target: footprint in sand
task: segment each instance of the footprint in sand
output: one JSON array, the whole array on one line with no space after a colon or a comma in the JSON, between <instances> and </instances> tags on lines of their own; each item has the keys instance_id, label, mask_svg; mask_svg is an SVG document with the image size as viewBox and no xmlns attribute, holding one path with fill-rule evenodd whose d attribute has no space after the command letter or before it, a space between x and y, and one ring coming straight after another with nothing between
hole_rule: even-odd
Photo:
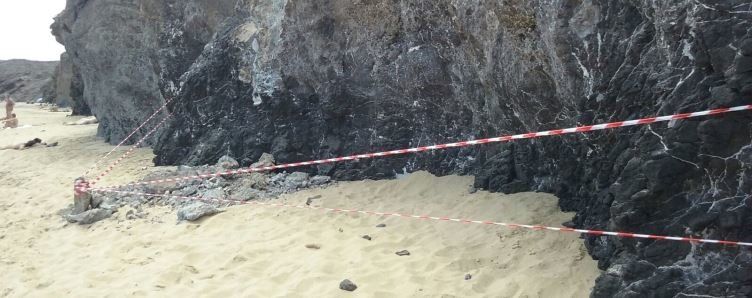
<instances>
[{"instance_id":1,"label":"footprint in sand","mask_svg":"<svg viewBox=\"0 0 752 298\"><path fill-rule=\"evenodd\" d=\"M190 273L193 274L198 274L199 272L200 271L193 266L189 265L185 265L184 267L185 271Z\"/></svg>"}]
</instances>

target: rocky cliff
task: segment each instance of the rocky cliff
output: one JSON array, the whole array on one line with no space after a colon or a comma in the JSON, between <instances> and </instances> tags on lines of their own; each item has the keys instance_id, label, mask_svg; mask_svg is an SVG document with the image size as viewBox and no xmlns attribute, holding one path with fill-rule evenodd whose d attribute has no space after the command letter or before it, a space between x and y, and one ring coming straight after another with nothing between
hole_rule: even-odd
<instances>
[{"instance_id":1,"label":"rocky cliff","mask_svg":"<svg viewBox=\"0 0 752 298\"><path fill-rule=\"evenodd\" d=\"M53 102L59 106L64 107L71 107L72 111L72 115L91 115L91 111L87 104L83 99L83 93L84 87L78 67L71 62L67 53L62 53L60 62L48 83L44 88L44 98L49 102Z\"/></svg>"},{"instance_id":2,"label":"rocky cliff","mask_svg":"<svg viewBox=\"0 0 752 298\"><path fill-rule=\"evenodd\" d=\"M101 121L100 134L115 143L169 97L173 118L154 142L157 164L207 164L228 153L246 165L268 151L284 162L522 132L752 103L752 5L747 1L636 1L548 0L535 1L385 0L261 1L69 0L67 9L56 19L55 31L81 73L85 87L84 98ZM752 237L752 114L736 114L582 135L542 139L319 167L310 171L342 179L389 178L405 171L426 169L438 174L457 173L476 174L476 187L507 192L535 190L556 193L564 210L578 212L572 223L577 227L750 241ZM747 296L752 294L752 254L749 249L605 237L586 237L584 241L604 272L593 289L593 297L634 297Z\"/></svg>"},{"instance_id":3,"label":"rocky cliff","mask_svg":"<svg viewBox=\"0 0 752 298\"><path fill-rule=\"evenodd\" d=\"M42 97L44 92L44 87L49 81L59 62L47 62L20 60L6 60L0 62L0 101L7 95L11 96L14 100L22 102L33 102Z\"/></svg>"}]
</instances>

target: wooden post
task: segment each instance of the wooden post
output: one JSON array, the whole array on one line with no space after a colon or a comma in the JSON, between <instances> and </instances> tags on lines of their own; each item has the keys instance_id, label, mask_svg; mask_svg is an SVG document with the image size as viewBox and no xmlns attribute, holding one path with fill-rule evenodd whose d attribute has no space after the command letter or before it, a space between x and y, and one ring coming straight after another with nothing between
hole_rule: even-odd
<instances>
[{"instance_id":1,"label":"wooden post","mask_svg":"<svg viewBox=\"0 0 752 298\"><path fill-rule=\"evenodd\" d=\"M77 215L92 209L92 197L90 193L81 189L89 186L88 182L82 177L75 180L74 185L74 205L72 210L71 215Z\"/></svg>"}]
</instances>

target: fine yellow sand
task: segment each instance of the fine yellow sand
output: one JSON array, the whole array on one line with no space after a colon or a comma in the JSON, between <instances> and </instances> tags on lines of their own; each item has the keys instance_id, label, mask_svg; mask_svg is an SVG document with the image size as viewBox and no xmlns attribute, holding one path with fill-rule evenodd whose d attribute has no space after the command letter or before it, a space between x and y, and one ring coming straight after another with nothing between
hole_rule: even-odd
<instances>
[{"instance_id":1,"label":"fine yellow sand","mask_svg":"<svg viewBox=\"0 0 752 298\"><path fill-rule=\"evenodd\" d=\"M88 226L68 225L55 213L72 201L72 181L112 147L95 139L96 126L65 126L61 123L81 119L41 110L31 105L17 104L21 124L32 124L30 128L0 131L0 146L39 137L48 142L59 141L59 147L0 152L0 297L112 297L135 296L173 297L564 297L587 297L598 271L596 265L585 252L582 242L574 234L508 229L503 227L357 215L332 214L318 211L251 206L230 207L227 211L194 224L186 223L177 224L174 212L166 208L145 208L146 219L126 220L123 208L111 219ZM342 183L326 189L304 191L284 197L283 201L298 204L313 196L322 195L313 205L536 224L558 225L572 217L557 210L555 196L530 193L512 195L491 194L486 192L466 193L473 178L452 176L438 178L422 171L398 180ZM138 149L103 184L120 183L137 179L153 168L146 168L152 157L148 149ZM344 292L337 287L342 279L349 279L359 286L355 292ZM399 257L394 253L406 249L412 255ZM371 235L372 241L362 239L362 235Z\"/></svg>"}]
</instances>

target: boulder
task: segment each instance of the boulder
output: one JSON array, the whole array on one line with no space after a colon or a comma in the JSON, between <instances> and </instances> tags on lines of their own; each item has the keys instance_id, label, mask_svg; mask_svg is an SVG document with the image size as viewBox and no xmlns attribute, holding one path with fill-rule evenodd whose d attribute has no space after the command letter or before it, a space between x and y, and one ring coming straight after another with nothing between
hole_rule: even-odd
<instances>
[{"instance_id":1,"label":"boulder","mask_svg":"<svg viewBox=\"0 0 752 298\"><path fill-rule=\"evenodd\" d=\"M79 214L73 215L67 215L66 218L69 222L73 223L77 223L81 225L85 225L92 224L99 221L109 218L114 212L108 209L97 208L95 209L89 210Z\"/></svg>"},{"instance_id":2,"label":"boulder","mask_svg":"<svg viewBox=\"0 0 752 298\"><path fill-rule=\"evenodd\" d=\"M214 215L223 211L213 205L198 201L196 201L187 204L179 209L177 213L177 217L179 221L195 221L203 217Z\"/></svg>"}]
</instances>

